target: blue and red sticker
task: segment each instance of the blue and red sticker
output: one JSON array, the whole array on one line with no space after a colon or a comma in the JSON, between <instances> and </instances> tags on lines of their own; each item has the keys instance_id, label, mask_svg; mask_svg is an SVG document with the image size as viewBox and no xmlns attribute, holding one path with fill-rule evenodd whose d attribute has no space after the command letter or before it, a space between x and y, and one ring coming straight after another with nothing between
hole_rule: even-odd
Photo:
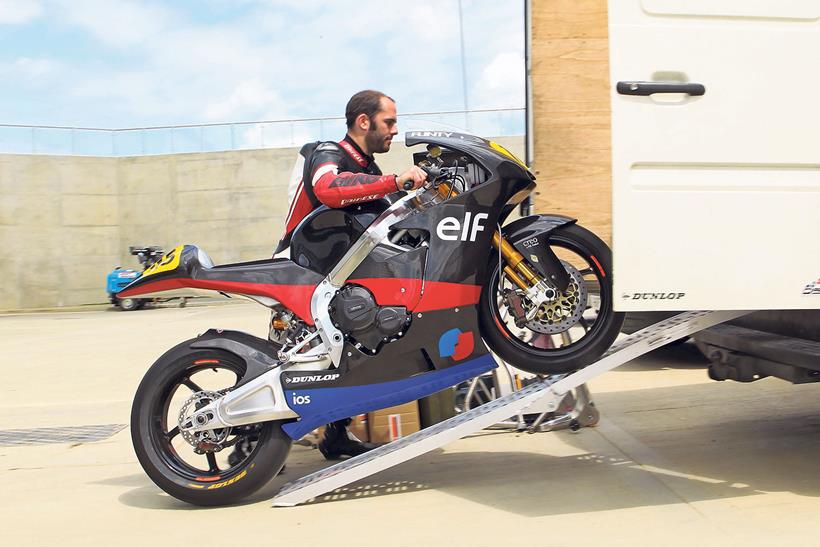
<instances>
[{"instance_id":1,"label":"blue and red sticker","mask_svg":"<svg viewBox=\"0 0 820 547\"><path fill-rule=\"evenodd\" d=\"M439 340L439 353L441 358L450 357L455 361L463 360L472 354L474 349L474 337L472 332L462 332L457 327L444 333Z\"/></svg>"}]
</instances>

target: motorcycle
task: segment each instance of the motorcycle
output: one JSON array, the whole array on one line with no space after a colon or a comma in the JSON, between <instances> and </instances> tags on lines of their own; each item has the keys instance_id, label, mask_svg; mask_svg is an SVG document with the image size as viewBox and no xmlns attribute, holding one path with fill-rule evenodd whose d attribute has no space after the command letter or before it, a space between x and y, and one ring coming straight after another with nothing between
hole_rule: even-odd
<instances>
[{"instance_id":1,"label":"motorcycle","mask_svg":"<svg viewBox=\"0 0 820 547\"><path fill-rule=\"evenodd\" d=\"M539 375L565 374L594 362L614 342L624 317L613 310L610 250L603 241L568 217L557 215L532 215L501 225L535 187L535 178L523 162L497 143L467 134L437 131L414 131L406 134L406 146L427 145L413 160L429 174L425 186L376 201L353 203L342 209L317 208L299 224L290 241L290 257L215 266L206 253L194 245L178 245L121 292L122 297L170 296L192 290L219 291L249 298L273 310L267 340L236 331L212 329L167 351L149 369L136 392L131 415L132 442L143 469L158 486L178 499L197 505L224 505L244 498L268 482L283 466L291 444L320 425L359 414L416 400L496 368L491 351L514 366ZM223 456L239 443L248 451Z\"/></svg>"},{"instance_id":2,"label":"motorcycle","mask_svg":"<svg viewBox=\"0 0 820 547\"><path fill-rule=\"evenodd\" d=\"M143 267L143 272L139 272L133 269L125 269L118 266L106 276L106 291L112 304L124 311L132 311L141 308L152 299L129 297L121 297L119 293L165 255L164 251L161 247L155 246L142 247L130 246L129 251L131 255L136 256L139 262ZM182 297L179 307L185 307L186 298Z\"/></svg>"}]
</instances>

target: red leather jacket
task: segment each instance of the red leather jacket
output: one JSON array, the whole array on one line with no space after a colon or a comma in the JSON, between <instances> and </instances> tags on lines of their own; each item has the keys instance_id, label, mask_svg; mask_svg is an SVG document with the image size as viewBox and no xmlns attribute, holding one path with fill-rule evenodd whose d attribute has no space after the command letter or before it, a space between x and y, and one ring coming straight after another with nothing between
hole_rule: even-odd
<instances>
[{"instance_id":1,"label":"red leather jacket","mask_svg":"<svg viewBox=\"0 0 820 547\"><path fill-rule=\"evenodd\" d=\"M302 147L300 153L305 160L302 176L290 205L286 222L285 232L276 253L288 247L293 230L310 212L322 205L334 208L344 207L355 203L375 200L397 191L396 175L382 175L381 171L371 156L366 155L347 134L341 142L310 143Z\"/></svg>"}]
</instances>

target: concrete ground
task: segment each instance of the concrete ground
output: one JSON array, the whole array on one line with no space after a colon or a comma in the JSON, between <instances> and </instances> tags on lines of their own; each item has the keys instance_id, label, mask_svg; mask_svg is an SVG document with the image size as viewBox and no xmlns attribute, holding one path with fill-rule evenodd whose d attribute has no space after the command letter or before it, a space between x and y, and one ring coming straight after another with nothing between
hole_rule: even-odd
<instances>
[{"instance_id":1,"label":"concrete ground","mask_svg":"<svg viewBox=\"0 0 820 547\"><path fill-rule=\"evenodd\" d=\"M190 507L164 494L145 476L132 451L128 427L99 442L0 446L0 545L181 545L186 544L271 545L629 545L814 545L820 509L818 385L794 386L771 378L749 385L708 381L701 356L689 344L676 348L663 348L593 381L590 388L603 417L599 427L532 435L507 432L482 432L357 483L331 497L295 508L272 508L269 500L283 483L326 465L317 450L295 445L284 473L243 505L212 509ZM211 327L234 328L265 336L267 310L249 303L140 310L136 312L98 311L0 316L3 382L0 386L0 436L7 444L19 429L127 424L131 398L144 371L164 350Z\"/></svg>"}]
</instances>

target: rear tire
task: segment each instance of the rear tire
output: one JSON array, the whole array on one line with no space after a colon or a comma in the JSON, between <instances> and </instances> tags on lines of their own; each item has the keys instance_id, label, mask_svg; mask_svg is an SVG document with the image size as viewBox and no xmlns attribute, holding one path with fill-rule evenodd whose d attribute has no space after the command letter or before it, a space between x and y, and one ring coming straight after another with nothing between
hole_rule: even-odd
<instances>
[{"instance_id":1,"label":"rear tire","mask_svg":"<svg viewBox=\"0 0 820 547\"><path fill-rule=\"evenodd\" d=\"M212 506L231 504L248 496L263 486L280 471L290 450L291 440L281 429L281 422L268 422L231 429L224 442L237 441L244 437L255 437L255 446L242 461L224 464L217 461L217 455L224 460L231 451L228 445L220 451L210 451L202 455L194 453L194 447L181 437L177 423L178 410L172 408L172 401L178 405L179 401L196 393L196 388L209 389L202 382L226 371L227 378L235 375L235 386L245 373L245 363L231 353L218 350L192 350L189 346L193 340L189 340L168 351L147 372L136 393L131 414L131 431L133 445L140 464L155 484L175 498L195 505Z\"/></svg>"},{"instance_id":2,"label":"rear tire","mask_svg":"<svg viewBox=\"0 0 820 547\"><path fill-rule=\"evenodd\" d=\"M510 324L511 318L499 309L504 306L499 290L499 278L503 287L506 277L499 269L496 261L491 266L491 270L481 294L479 320L482 336L494 353L513 366L531 373L547 375L568 373L584 367L596 361L612 344L618 335L625 314L613 312L613 293L611 283L611 251L603 241L590 231L576 224L558 228L550 237L549 243L553 250L562 250L573 255L578 261L584 262L587 266L578 268L584 282L594 286L601 303L594 318L588 313L575 323L556 335L570 337L570 343L558 347L552 338L557 334L542 334L526 327L516 328ZM569 329L576 328L580 324L585 331L576 341L571 340Z\"/></svg>"}]
</instances>

